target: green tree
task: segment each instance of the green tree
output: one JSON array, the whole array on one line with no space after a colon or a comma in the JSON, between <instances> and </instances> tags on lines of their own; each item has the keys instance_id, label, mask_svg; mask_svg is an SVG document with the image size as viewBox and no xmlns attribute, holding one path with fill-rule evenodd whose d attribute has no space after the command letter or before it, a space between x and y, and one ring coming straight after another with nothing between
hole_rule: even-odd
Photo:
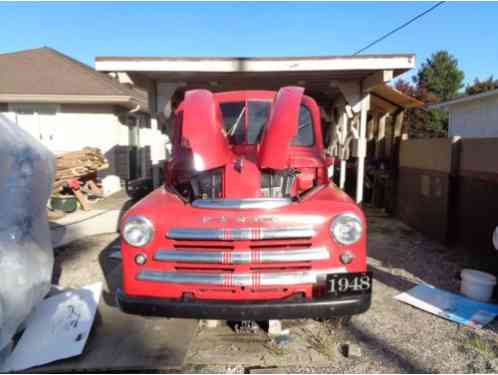
<instances>
[{"instance_id":1,"label":"green tree","mask_svg":"<svg viewBox=\"0 0 498 375\"><path fill-rule=\"evenodd\" d=\"M435 53L422 64L414 80L418 88L424 88L431 94L435 96L441 101L451 100L457 96L459 91L463 87L464 73L458 67L458 63L457 59L446 51L442 50Z\"/></svg>"},{"instance_id":2,"label":"green tree","mask_svg":"<svg viewBox=\"0 0 498 375\"><path fill-rule=\"evenodd\" d=\"M475 79L472 85L468 85L465 90L465 94L468 95L474 95L488 91L494 90L498 89L498 78L496 81L493 76L492 74L487 80L480 81L478 78Z\"/></svg>"},{"instance_id":3,"label":"green tree","mask_svg":"<svg viewBox=\"0 0 498 375\"><path fill-rule=\"evenodd\" d=\"M427 110L427 108L412 108L405 110L405 124L410 138L422 138L445 137L447 134L447 124L444 129L445 118L440 115L447 116L443 111ZM429 94L425 88L416 86L405 80L401 79L396 82L395 87L398 90L423 102L427 105L433 104L439 102L438 98L431 94Z\"/></svg>"}]
</instances>

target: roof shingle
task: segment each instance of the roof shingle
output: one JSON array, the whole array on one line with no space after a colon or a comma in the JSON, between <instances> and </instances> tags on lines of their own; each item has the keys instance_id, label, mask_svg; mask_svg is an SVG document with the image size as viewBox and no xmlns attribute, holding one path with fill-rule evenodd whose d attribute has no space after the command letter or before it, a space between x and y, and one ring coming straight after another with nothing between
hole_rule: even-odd
<instances>
[{"instance_id":1,"label":"roof shingle","mask_svg":"<svg viewBox=\"0 0 498 375\"><path fill-rule=\"evenodd\" d=\"M99 72L88 66L51 48L45 47L11 53L0 54L0 95L71 95L94 96L117 96L130 97L139 104L146 105L147 98L145 93L117 82L106 74Z\"/></svg>"}]
</instances>

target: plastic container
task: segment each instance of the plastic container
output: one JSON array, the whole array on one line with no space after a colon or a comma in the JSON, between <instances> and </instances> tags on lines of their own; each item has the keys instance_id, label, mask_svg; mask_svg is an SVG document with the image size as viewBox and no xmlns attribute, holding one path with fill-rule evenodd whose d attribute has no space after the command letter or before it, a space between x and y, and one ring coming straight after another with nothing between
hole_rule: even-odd
<instances>
[{"instance_id":1,"label":"plastic container","mask_svg":"<svg viewBox=\"0 0 498 375\"><path fill-rule=\"evenodd\" d=\"M494 275L480 271L471 269L465 269L461 271L461 293L466 296L472 299L482 302L488 302L490 299L494 288L496 284L496 278Z\"/></svg>"},{"instance_id":2,"label":"plastic container","mask_svg":"<svg viewBox=\"0 0 498 375\"><path fill-rule=\"evenodd\" d=\"M106 197L111 195L121 190L121 182L119 176L113 175L109 175L102 179L102 184L103 196Z\"/></svg>"},{"instance_id":3,"label":"plastic container","mask_svg":"<svg viewBox=\"0 0 498 375\"><path fill-rule=\"evenodd\" d=\"M64 196L55 196L51 197L50 204L52 209L57 210L64 211L62 212L69 213L74 212L78 208L78 204L76 199L74 196L70 195L66 195Z\"/></svg>"}]
</instances>

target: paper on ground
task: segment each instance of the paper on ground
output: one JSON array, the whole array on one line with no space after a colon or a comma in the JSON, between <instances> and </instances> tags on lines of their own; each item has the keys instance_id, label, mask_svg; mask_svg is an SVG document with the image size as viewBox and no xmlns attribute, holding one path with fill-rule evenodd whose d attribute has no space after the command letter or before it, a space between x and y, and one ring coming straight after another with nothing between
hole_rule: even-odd
<instances>
[{"instance_id":1,"label":"paper on ground","mask_svg":"<svg viewBox=\"0 0 498 375\"><path fill-rule=\"evenodd\" d=\"M436 288L426 284L421 284L409 290L394 297L396 299L414 306L449 320L476 328L481 328L493 320L498 314L498 305L489 304L478 302L460 295Z\"/></svg>"},{"instance_id":2,"label":"paper on ground","mask_svg":"<svg viewBox=\"0 0 498 375\"><path fill-rule=\"evenodd\" d=\"M66 291L46 299L36 306L34 312L26 323L26 328L13 351L4 365L4 371L18 371L26 369L81 354L84 348L94 320L102 289L102 283L98 282L79 289Z\"/></svg>"}]
</instances>

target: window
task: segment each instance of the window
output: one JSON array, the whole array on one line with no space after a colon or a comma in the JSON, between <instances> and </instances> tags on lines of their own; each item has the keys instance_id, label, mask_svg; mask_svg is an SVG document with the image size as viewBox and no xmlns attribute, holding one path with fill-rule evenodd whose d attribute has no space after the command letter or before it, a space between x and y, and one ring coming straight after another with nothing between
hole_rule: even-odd
<instances>
[{"instance_id":1,"label":"window","mask_svg":"<svg viewBox=\"0 0 498 375\"><path fill-rule=\"evenodd\" d=\"M236 145L245 143L245 127L246 107L244 102L231 102L227 103L221 103L220 107L223 115L224 128L229 138L230 143Z\"/></svg>"},{"instance_id":2,"label":"window","mask_svg":"<svg viewBox=\"0 0 498 375\"><path fill-rule=\"evenodd\" d=\"M271 102L259 101L249 101L248 106L249 110L248 133L248 144L256 144L260 143L264 129L268 120L270 114L271 108Z\"/></svg>"},{"instance_id":3,"label":"window","mask_svg":"<svg viewBox=\"0 0 498 375\"><path fill-rule=\"evenodd\" d=\"M272 102L260 100L249 100L246 108L245 102L235 102L221 103L220 107L223 115L224 127L229 138L230 143L235 145L244 144L258 144L260 143L270 115ZM298 130L297 135L292 141L292 146L312 146L314 143L314 131L313 122L310 110L303 104L300 107ZM247 138L245 126L246 115L248 119L247 130Z\"/></svg>"},{"instance_id":4,"label":"window","mask_svg":"<svg viewBox=\"0 0 498 375\"><path fill-rule=\"evenodd\" d=\"M299 117L298 132L291 145L298 146L312 146L314 143L314 134L313 121L309 110L305 105L301 105Z\"/></svg>"}]
</instances>

